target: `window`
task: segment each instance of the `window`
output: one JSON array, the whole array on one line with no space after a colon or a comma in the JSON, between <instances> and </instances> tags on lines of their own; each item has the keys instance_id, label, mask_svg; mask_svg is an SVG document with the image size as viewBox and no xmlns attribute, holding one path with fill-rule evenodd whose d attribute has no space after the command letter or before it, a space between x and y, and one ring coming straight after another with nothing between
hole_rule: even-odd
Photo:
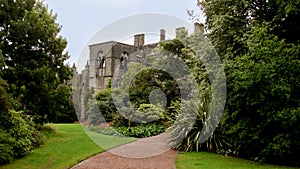
<instances>
[{"instance_id":1,"label":"window","mask_svg":"<svg viewBox=\"0 0 300 169\"><path fill-rule=\"evenodd\" d=\"M127 67L128 57L128 53L125 51L121 54L120 63L120 69L125 69L126 71Z\"/></svg>"},{"instance_id":2,"label":"window","mask_svg":"<svg viewBox=\"0 0 300 169\"><path fill-rule=\"evenodd\" d=\"M99 69L104 69L105 67L105 57L103 51L100 51L97 58L97 65L98 69L101 68Z\"/></svg>"}]
</instances>

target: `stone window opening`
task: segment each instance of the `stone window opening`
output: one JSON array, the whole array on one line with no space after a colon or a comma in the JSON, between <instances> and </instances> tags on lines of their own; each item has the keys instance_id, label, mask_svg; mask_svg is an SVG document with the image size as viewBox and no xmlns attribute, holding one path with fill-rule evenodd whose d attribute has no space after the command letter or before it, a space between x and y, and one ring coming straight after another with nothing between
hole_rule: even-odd
<instances>
[{"instance_id":1,"label":"stone window opening","mask_svg":"<svg viewBox=\"0 0 300 169\"><path fill-rule=\"evenodd\" d=\"M120 69L127 70L128 55L129 54L125 51L124 51L121 56L120 61Z\"/></svg>"},{"instance_id":2,"label":"stone window opening","mask_svg":"<svg viewBox=\"0 0 300 169\"><path fill-rule=\"evenodd\" d=\"M103 52L104 51L100 51L98 54L98 56L96 60L96 65L97 63L96 68L96 73L97 71L96 76L97 77L99 77L100 75L100 77L105 75L105 74L104 70L106 66L105 63L106 65L105 60L105 56Z\"/></svg>"},{"instance_id":3,"label":"stone window opening","mask_svg":"<svg viewBox=\"0 0 300 169\"><path fill-rule=\"evenodd\" d=\"M103 51L100 51L98 55L97 60L98 68L102 69L105 68L105 57Z\"/></svg>"},{"instance_id":4,"label":"stone window opening","mask_svg":"<svg viewBox=\"0 0 300 169\"><path fill-rule=\"evenodd\" d=\"M101 61L100 66L100 68L104 69L106 67L105 63L106 65L105 60L105 59L104 57Z\"/></svg>"}]
</instances>

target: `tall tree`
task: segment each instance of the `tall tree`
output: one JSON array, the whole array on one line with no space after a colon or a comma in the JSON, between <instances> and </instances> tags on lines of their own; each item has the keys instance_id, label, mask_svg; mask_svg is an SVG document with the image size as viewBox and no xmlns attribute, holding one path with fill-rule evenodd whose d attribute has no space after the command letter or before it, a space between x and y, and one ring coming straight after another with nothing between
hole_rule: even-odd
<instances>
[{"instance_id":1,"label":"tall tree","mask_svg":"<svg viewBox=\"0 0 300 169\"><path fill-rule=\"evenodd\" d=\"M9 83L9 91L13 94L14 98L18 99L28 111L32 115L37 115L44 117L51 113L53 107L49 104L53 93L57 89L58 85L63 83L70 78L72 71L64 62L70 57L64 51L68 42L59 35L61 28L57 22L56 24L56 15L48 11L48 9L42 2L33 0L0 0L0 49L2 50L6 63L6 67L3 71L3 78Z\"/></svg>"},{"instance_id":2,"label":"tall tree","mask_svg":"<svg viewBox=\"0 0 300 169\"><path fill-rule=\"evenodd\" d=\"M219 55L223 58L227 58L231 59L240 54L247 52L246 41L244 38L244 33L251 31L251 26L259 25L265 22L271 23L269 29L276 35L282 39L286 39L287 42L295 43L300 39L300 35L296 32L300 32L300 23L297 21L300 16L300 1L290 0L228 0L222 1L210 0L198 0L198 5L203 11L206 17L206 27Z\"/></svg>"},{"instance_id":3,"label":"tall tree","mask_svg":"<svg viewBox=\"0 0 300 169\"><path fill-rule=\"evenodd\" d=\"M9 97L7 93L6 89L8 86L6 82L2 78L2 69L3 69L5 64L4 62L4 58L2 54L2 52L0 49L0 71L1 69L0 74L0 115L6 113L10 107L11 106L9 101Z\"/></svg>"},{"instance_id":4,"label":"tall tree","mask_svg":"<svg viewBox=\"0 0 300 169\"><path fill-rule=\"evenodd\" d=\"M240 156L250 159L282 164L297 165L297 158L300 152L299 147L300 116L299 73L300 68L299 57L299 40L300 22L296 19L300 17L300 1L288 0L233 0L229 1L203 0L198 0L198 4L203 10L206 16L206 29L226 67L228 94L225 112L223 118L223 124L226 135L230 138L234 149L238 151Z\"/></svg>"}]
</instances>

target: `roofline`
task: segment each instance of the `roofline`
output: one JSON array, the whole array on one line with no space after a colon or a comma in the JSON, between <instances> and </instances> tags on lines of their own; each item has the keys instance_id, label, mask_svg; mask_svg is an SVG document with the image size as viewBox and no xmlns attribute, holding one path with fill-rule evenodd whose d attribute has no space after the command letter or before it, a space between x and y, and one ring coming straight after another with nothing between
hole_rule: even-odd
<instances>
[{"instance_id":1,"label":"roofline","mask_svg":"<svg viewBox=\"0 0 300 169\"><path fill-rule=\"evenodd\" d=\"M115 41L105 41L107 42L103 42L89 45L87 46L91 47L105 44L111 44L109 43L114 44L119 44L126 45L132 47L136 47L133 45L128 44Z\"/></svg>"}]
</instances>

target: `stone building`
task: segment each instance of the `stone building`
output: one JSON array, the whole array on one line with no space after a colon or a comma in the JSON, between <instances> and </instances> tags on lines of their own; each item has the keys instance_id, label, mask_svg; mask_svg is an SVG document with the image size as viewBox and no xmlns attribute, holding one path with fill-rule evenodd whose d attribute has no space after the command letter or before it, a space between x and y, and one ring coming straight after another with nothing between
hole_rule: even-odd
<instances>
[{"instance_id":1,"label":"stone building","mask_svg":"<svg viewBox=\"0 0 300 169\"><path fill-rule=\"evenodd\" d=\"M113 77L114 78L121 79L122 75L126 72L127 68L127 64L130 62L141 62L144 58L143 54L145 50L154 48L160 43L145 44L145 34L138 34L134 36L134 44L132 45L119 42L115 41L111 41L95 44L89 45L89 60L88 60L84 70L79 74L76 69L75 64L73 67L74 72L74 76L71 83L74 89L73 100L77 110L78 115L81 120L85 119L85 109L84 98L87 92L89 92L92 90L96 93L108 87ZM160 41L166 41L166 32L163 28L160 31ZM182 31L186 31L184 27L176 28L176 38ZM197 26L195 23L195 27Z\"/></svg>"},{"instance_id":2,"label":"stone building","mask_svg":"<svg viewBox=\"0 0 300 169\"><path fill-rule=\"evenodd\" d=\"M147 49L152 49L156 47L159 43L147 44L145 45L145 34L138 34L134 36L134 44L132 45L114 41L110 41L96 44L89 45L89 60L88 60L84 70L79 74L76 69L75 64L73 67L74 75L71 83L74 89L73 100L75 104L77 110L80 110L80 113L78 112L80 119L84 119L84 113L85 109L84 105L84 95L88 92L92 90L96 93L107 87L110 83L113 77L116 78L120 78L126 72L127 68L127 64L130 62L136 62L138 58L143 59L144 56L137 54L142 52ZM166 36L165 32L162 28L160 36L160 41L164 41ZM130 57L134 52L137 56L130 58Z\"/></svg>"}]
</instances>

